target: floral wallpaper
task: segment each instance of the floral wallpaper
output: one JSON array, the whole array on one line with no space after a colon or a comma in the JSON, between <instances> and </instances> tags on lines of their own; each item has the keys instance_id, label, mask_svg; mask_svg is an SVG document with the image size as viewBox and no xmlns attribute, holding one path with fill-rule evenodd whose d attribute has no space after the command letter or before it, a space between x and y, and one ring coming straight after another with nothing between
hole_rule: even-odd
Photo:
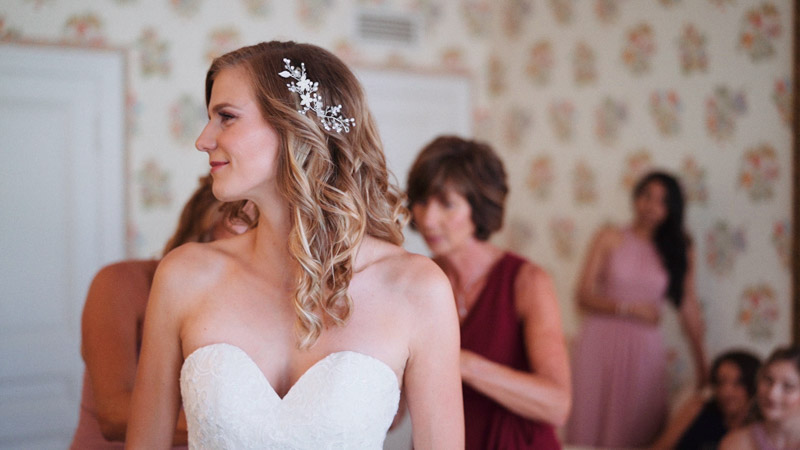
<instances>
[{"instance_id":1,"label":"floral wallpaper","mask_svg":"<svg viewBox=\"0 0 800 450\"><path fill-rule=\"evenodd\" d=\"M744 346L763 354L790 339L790 275L791 209L792 1L786 0L300 0L288 2L272 0L6 0L0 4L0 40L120 48L127 54L128 202L128 245L131 256L157 256L206 162L194 149L194 141L204 122L203 79L210 59L238 46L273 39L291 39L324 45L352 64L415 70L452 70L472 77L473 132L479 138L490 141L505 159L512 187L503 232L495 239L544 266L556 279L566 331L572 335L580 323L572 300L576 278L591 235L605 222L624 224L630 219L629 190L638 177L651 168L664 168L679 175L688 199L687 220L695 245L698 290L706 314L709 355L714 355L731 346ZM353 35L355 13L364 8L412 15L421 23L419 43L403 46L363 42ZM677 380L691 372L677 334L671 337L671 372Z\"/></svg>"},{"instance_id":2,"label":"floral wallpaper","mask_svg":"<svg viewBox=\"0 0 800 450\"><path fill-rule=\"evenodd\" d=\"M732 346L745 347L765 356L776 344L789 342L791 327L790 271L792 130L792 18L794 3L787 0L556 0L533 2L517 35L494 34L493 62L484 69L502 81L503 89L488 89L489 111L499 113L512 104L534 125L510 137L510 128L492 127L491 140L504 151L512 182L507 228L500 240L544 265L556 279L568 333L575 333L581 320L572 300L577 276L592 235L603 223L627 224L631 217L630 190L639 177L652 168L666 169L679 177L687 198L687 221L694 245L698 291L707 323L706 343L711 357ZM672 377L690 381L692 366L671 306L666 328L670 349L670 368ZM507 121L500 114L488 120Z\"/></svg>"}]
</instances>

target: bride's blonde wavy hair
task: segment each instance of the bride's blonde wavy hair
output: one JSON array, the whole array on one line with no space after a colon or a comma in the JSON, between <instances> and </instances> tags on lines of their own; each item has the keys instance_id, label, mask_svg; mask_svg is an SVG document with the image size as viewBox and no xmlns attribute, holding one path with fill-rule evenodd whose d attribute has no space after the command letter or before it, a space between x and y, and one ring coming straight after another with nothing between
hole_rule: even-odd
<instances>
[{"instance_id":1,"label":"bride's blonde wavy hair","mask_svg":"<svg viewBox=\"0 0 800 450\"><path fill-rule=\"evenodd\" d=\"M336 325L344 325L351 315L353 304L347 290L353 275L355 254L366 234L398 245L403 242L402 229L408 217L402 194L390 180L378 131L367 105L362 87L354 75L341 60L329 52L315 45L273 41L241 48L217 58L212 63L206 78L206 102L208 106L215 78L224 68L244 67L252 80L252 88L263 116L276 131L280 139L278 161L278 185L291 210L292 225L288 240L289 252L301 268L294 298L300 348L307 348L315 343L329 319ZM288 58L295 67L304 62L309 79L319 83L319 92L325 105L342 105L342 116L356 119L348 134L325 130L312 110L302 116L299 96L288 90L286 79L278 75L284 68L283 58ZM236 202L228 207L230 216L246 221L251 219L241 212L245 202Z\"/></svg>"}]
</instances>

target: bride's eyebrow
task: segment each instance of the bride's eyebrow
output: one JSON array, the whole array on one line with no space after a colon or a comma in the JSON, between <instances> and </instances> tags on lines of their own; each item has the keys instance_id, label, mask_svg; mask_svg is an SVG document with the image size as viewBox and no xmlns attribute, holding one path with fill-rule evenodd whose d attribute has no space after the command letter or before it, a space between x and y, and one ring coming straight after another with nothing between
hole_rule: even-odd
<instances>
[{"instance_id":1,"label":"bride's eyebrow","mask_svg":"<svg viewBox=\"0 0 800 450\"><path fill-rule=\"evenodd\" d=\"M226 102L222 102L214 105L211 110L212 113L216 113L220 110L228 107L235 108L236 108L236 106L230 103Z\"/></svg>"},{"instance_id":2,"label":"bride's eyebrow","mask_svg":"<svg viewBox=\"0 0 800 450\"><path fill-rule=\"evenodd\" d=\"M213 114L218 114L220 110L224 109L225 108L230 108L234 109L239 110L236 106L230 103L226 102L224 102L213 105L207 115L209 119L210 119Z\"/></svg>"}]
</instances>

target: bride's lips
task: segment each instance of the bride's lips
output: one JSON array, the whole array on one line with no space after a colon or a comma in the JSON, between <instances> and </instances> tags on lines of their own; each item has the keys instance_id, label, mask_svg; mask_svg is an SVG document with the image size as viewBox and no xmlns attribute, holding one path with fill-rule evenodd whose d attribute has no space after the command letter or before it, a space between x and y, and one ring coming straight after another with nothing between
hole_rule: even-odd
<instances>
[{"instance_id":1,"label":"bride's lips","mask_svg":"<svg viewBox=\"0 0 800 450\"><path fill-rule=\"evenodd\" d=\"M211 167L210 172L213 173L228 164L228 162L226 161L211 161L210 164Z\"/></svg>"},{"instance_id":2,"label":"bride's lips","mask_svg":"<svg viewBox=\"0 0 800 450\"><path fill-rule=\"evenodd\" d=\"M426 235L428 236L424 236L424 239L428 245L434 245L438 243L442 240L442 238L438 236L432 236Z\"/></svg>"}]
</instances>

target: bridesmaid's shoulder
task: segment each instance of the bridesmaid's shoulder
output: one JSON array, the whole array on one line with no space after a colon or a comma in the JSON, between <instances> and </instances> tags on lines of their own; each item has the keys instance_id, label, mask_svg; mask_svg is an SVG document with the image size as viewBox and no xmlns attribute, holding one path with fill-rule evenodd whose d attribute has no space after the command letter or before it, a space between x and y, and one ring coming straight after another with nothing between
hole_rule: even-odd
<instances>
[{"instance_id":1,"label":"bridesmaid's shoulder","mask_svg":"<svg viewBox=\"0 0 800 450\"><path fill-rule=\"evenodd\" d=\"M123 314L132 318L139 317L144 311L149 294L154 274L158 265L158 260L150 260L139 259L119 261L105 266L96 273L91 284L84 307L84 316L91 315L97 313L104 318L109 312L109 307Z\"/></svg>"},{"instance_id":2,"label":"bridesmaid's shoulder","mask_svg":"<svg viewBox=\"0 0 800 450\"><path fill-rule=\"evenodd\" d=\"M624 227L616 224L608 223L600 227L595 233L593 240L595 246L602 248L612 248L617 246L621 243L624 232Z\"/></svg>"},{"instance_id":3,"label":"bridesmaid's shoulder","mask_svg":"<svg viewBox=\"0 0 800 450\"><path fill-rule=\"evenodd\" d=\"M148 286L160 261L153 259L132 259L115 262L107 265L100 269L95 276L93 282L97 284L108 284L118 287L122 284L144 284Z\"/></svg>"}]
</instances>

